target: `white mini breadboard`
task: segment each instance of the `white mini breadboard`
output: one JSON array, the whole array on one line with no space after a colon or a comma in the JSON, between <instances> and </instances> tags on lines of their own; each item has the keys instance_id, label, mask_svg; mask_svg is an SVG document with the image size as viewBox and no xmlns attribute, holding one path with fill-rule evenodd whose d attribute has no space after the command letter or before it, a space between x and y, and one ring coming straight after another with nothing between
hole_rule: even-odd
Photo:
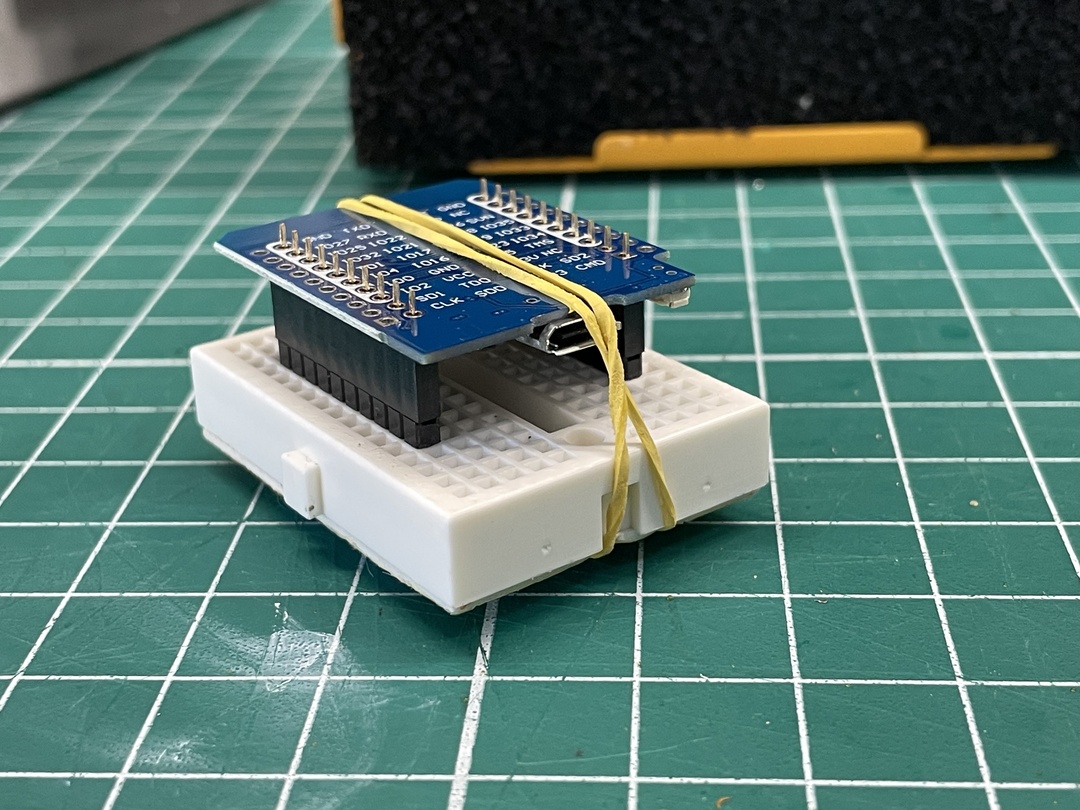
<instances>
[{"instance_id":1,"label":"white mini breadboard","mask_svg":"<svg viewBox=\"0 0 1080 810\"><path fill-rule=\"evenodd\" d=\"M450 612L457 613L548 576L600 553L604 510L611 490L612 440L605 375L570 357L554 358L513 342L439 364L443 382L442 442L425 449L414 448L280 365L272 327L196 347L191 354L198 418L208 440L259 477L303 517L317 519L385 569ZM752 494L768 481L768 406L761 400L652 351L644 353L644 374L628 384L658 446L680 521L690 519ZM630 437L630 499L618 541L634 541L663 528L655 492L635 436Z\"/></svg>"}]
</instances>

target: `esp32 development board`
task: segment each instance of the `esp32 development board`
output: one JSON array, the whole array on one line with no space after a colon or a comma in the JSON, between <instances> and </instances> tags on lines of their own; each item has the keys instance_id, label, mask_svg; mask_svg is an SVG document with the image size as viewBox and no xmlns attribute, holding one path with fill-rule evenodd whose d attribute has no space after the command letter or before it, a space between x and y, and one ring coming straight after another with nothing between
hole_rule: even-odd
<instances>
[{"instance_id":1,"label":"esp32 development board","mask_svg":"<svg viewBox=\"0 0 1080 810\"><path fill-rule=\"evenodd\" d=\"M381 198L342 201L337 208L226 234L217 250L270 281L275 326L197 347L191 352L198 418L208 440L259 477L302 516L319 520L395 576L454 614L608 551L614 542L629 542L749 495L768 481L768 407L756 398L645 348L645 301L677 307L688 301L694 275L667 262L663 248L499 186L461 180Z\"/></svg>"}]
</instances>

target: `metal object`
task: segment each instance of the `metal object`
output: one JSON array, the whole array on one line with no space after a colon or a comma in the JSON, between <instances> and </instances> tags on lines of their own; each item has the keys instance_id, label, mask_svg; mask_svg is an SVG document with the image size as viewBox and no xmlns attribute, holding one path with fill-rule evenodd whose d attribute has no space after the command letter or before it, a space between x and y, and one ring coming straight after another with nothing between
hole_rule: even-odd
<instances>
[{"instance_id":1,"label":"metal object","mask_svg":"<svg viewBox=\"0 0 1080 810\"><path fill-rule=\"evenodd\" d=\"M216 18L257 4L258 0L97 0L89 3L78 0L0 0L0 107L8 106L146 50Z\"/></svg>"}]
</instances>

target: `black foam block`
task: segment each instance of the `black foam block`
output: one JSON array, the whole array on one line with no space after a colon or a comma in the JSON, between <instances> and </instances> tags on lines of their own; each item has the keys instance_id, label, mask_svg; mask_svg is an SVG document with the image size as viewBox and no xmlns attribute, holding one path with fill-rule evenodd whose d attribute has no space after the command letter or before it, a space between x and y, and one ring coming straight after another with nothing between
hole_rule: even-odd
<instances>
[{"instance_id":1,"label":"black foam block","mask_svg":"<svg viewBox=\"0 0 1080 810\"><path fill-rule=\"evenodd\" d=\"M921 0L533 0L434 2L430 0L342 0L344 28L350 51L351 103L360 159L373 164L457 170L475 158L588 155L595 137L606 130L720 127L806 123L920 121L935 145L1055 143L1068 150L1080 147L1080 0Z\"/></svg>"}]
</instances>

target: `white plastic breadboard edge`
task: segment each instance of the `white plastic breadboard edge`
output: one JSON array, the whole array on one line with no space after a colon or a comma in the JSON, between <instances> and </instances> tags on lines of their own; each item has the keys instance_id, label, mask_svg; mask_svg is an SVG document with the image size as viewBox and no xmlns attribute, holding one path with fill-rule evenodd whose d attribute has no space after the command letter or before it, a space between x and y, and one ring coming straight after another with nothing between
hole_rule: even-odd
<instances>
[{"instance_id":1,"label":"white plastic breadboard edge","mask_svg":"<svg viewBox=\"0 0 1080 810\"><path fill-rule=\"evenodd\" d=\"M605 375L570 357L554 358L513 342L440 363L443 385L442 442L422 450L410 446L280 364L272 327L195 347L190 354L198 419L208 440L259 477L304 518L316 518L387 571L454 614L594 557L601 549L602 519L612 483L612 440ZM629 385L659 448L680 521L690 519L747 496L767 483L769 412L763 401L655 352L645 352L643 374ZM663 528L656 494L636 436L630 436L630 498L619 541L635 541Z\"/></svg>"}]
</instances>

